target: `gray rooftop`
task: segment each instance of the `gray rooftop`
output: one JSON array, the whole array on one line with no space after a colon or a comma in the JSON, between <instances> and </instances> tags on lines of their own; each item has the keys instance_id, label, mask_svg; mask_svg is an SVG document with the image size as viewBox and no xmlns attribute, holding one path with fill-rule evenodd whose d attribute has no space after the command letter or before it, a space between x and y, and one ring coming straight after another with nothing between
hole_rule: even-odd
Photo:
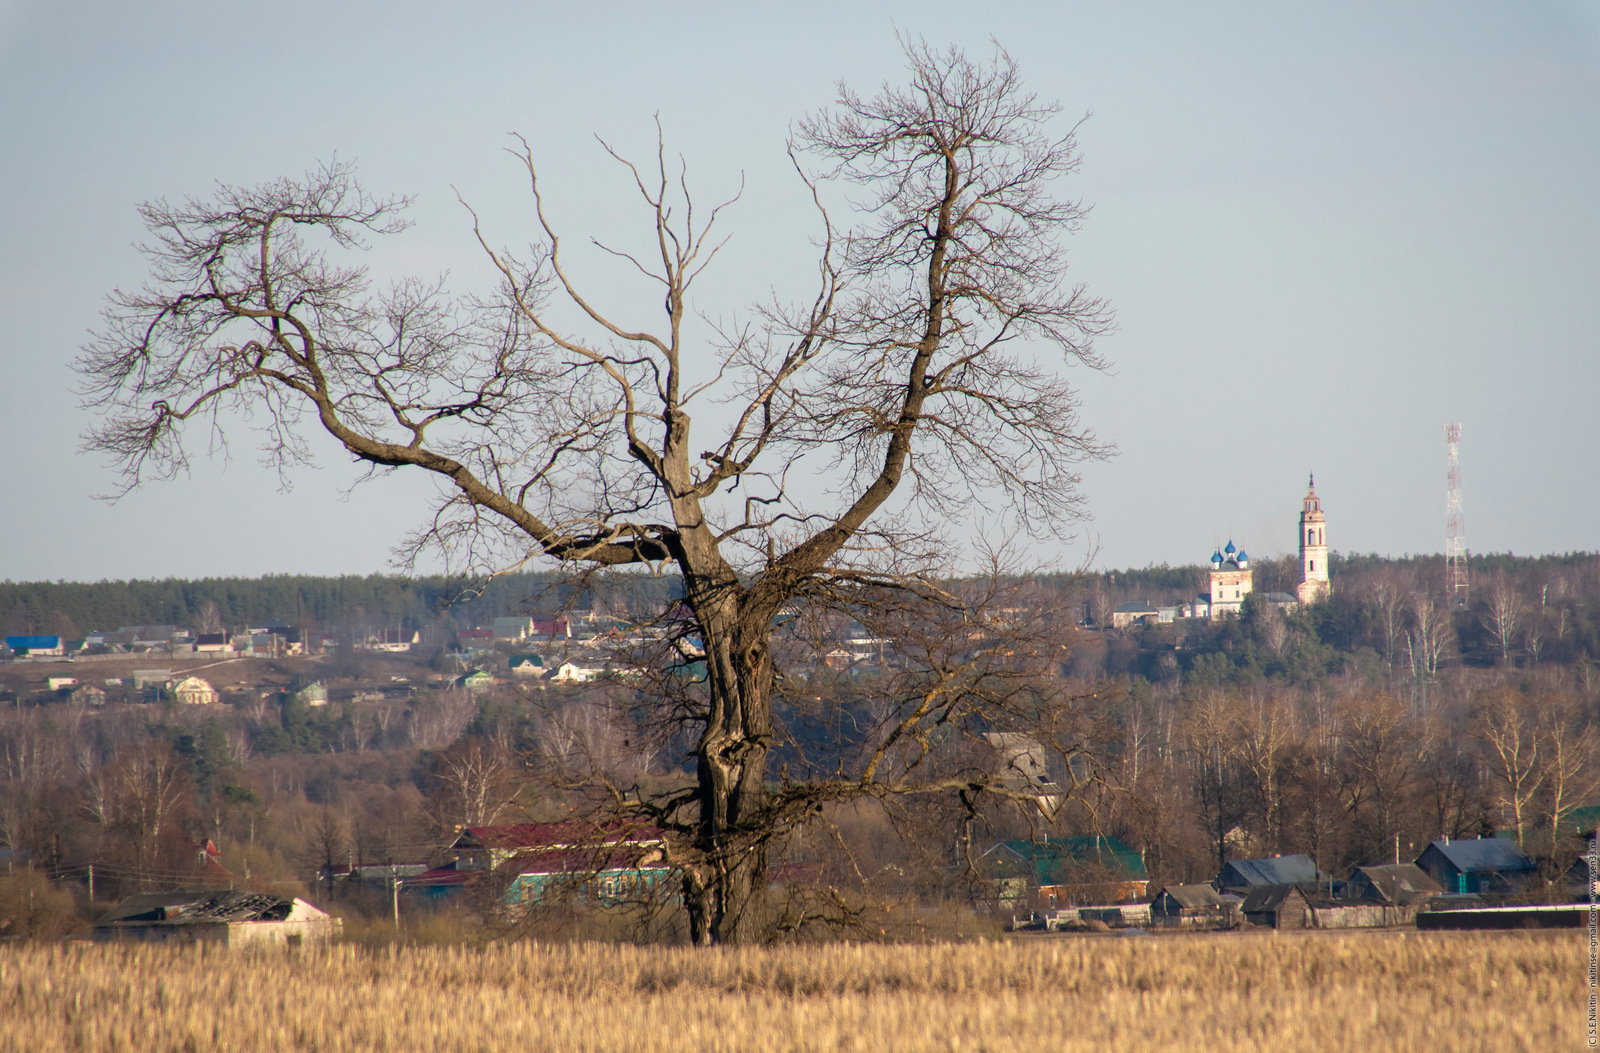
<instances>
[{"instance_id":1,"label":"gray rooftop","mask_svg":"<svg viewBox=\"0 0 1600 1053\"><path fill-rule=\"evenodd\" d=\"M1438 840L1431 842L1424 855L1430 850L1437 851L1460 873L1522 871L1535 869L1536 864L1514 841L1507 838L1490 837L1476 839Z\"/></svg>"},{"instance_id":2,"label":"gray rooftop","mask_svg":"<svg viewBox=\"0 0 1600 1053\"><path fill-rule=\"evenodd\" d=\"M1295 854L1248 860L1234 860L1226 864L1218 874L1215 883L1218 888L1251 888L1275 885L1314 885L1326 878L1307 854Z\"/></svg>"}]
</instances>

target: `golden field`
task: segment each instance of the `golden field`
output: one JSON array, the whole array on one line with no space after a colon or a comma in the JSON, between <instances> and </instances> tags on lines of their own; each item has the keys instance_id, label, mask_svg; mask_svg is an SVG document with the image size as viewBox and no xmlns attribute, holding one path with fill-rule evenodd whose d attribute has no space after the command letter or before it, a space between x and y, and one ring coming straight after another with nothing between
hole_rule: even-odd
<instances>
[{"instance_id":1,"label":"golden field","mask_svg":"<svg viewBox=\"0 0 1600 1053\"><path fill-rule=\"evenodd\" d=\"M807 946L702 951L603 944L502 943L481 947L394 947L372 950L348 944L304 952L243 954L203 948L69 943L0 946L0 1048L15 1050L459 1051L716 1050L1017 1051L1131 1050L1566 1049L1584 1045L1587 944L1581 933L1409 933L1214 934L1149 937L1036 937L968 944Z\"/></svg>"}]
</instances>

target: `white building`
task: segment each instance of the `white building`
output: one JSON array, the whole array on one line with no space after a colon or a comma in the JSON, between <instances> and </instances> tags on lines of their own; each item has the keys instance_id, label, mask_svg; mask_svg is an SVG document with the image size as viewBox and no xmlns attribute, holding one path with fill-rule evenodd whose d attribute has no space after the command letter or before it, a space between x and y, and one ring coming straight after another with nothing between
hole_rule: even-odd
<instances>
[{"instance_id":1,"label":"white building","mask_svg":"<svg viewBox=\"0 0 1600 1053\"><path fill-rule=\"evenodd\" d=\"M1247 554L1241 549L1237 549L1231 538L1224 549L1215 552L1211 558L1209 595L1203 598L1207 603L1209 617L1214 620L1237 615L1244 599L1253 589L1253 572L1250 568Z\"/></svg>"},{"instance_id":2,"label":"white building","mask_svg":"<svg viewBox=\"0 0 1600 1053\"><path fill-rule=\"evenodd\" d=\"M1299 603L1303 606L1326 600L1331 592L1328 564L1328 549L1325 536L1325 517L1314 489L1314 475L1308 483L1308 494L1304 497L1299 529L1299 547L1302 570L1302 580L1297 590Z\"/></svg>"},{"instance_id":3,"label":"white building","mask_svg":"<svg viewBox=\"0 0 1600 1053\"><path fill-rule=\"evenodd\" d=\"M207 680L191 676L179 681L172 690L173 696L180 704L215 704L218 700L218 692Z\"/></svg>"}]
</instances>

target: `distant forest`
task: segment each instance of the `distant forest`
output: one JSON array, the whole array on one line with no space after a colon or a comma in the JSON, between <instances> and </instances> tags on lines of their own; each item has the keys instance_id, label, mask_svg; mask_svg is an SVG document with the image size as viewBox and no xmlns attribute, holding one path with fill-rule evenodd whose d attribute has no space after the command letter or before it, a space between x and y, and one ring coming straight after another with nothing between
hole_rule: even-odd
<instances>
[{"instance_id":1,"label":"distant forest","mask_svg":"<svg viewBox=\"0 0 1600 1053\"><path fill-rule=\"evenodd\" d=\"M461 628L485 625L498 616L595 606L619 615L649 613L682 594L677 576L655 577L640 573L615 573L593 580L580 592L565 575L550 572L502 575L486 581L444 577L274 575L258 578L225 578L76 582L0 582L0 623L6 635L55 634L74 640L89 632L136 625L169 625L194 629L212 602L229 630L269 621L322 630L372 628L418 629L445 619Z\"/></svg>"}]
</instances>

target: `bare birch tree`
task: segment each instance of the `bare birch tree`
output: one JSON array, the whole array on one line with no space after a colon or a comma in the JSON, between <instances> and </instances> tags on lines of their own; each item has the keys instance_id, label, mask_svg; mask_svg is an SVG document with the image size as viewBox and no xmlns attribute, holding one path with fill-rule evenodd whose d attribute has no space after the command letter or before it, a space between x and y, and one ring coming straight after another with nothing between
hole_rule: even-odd
<instances>
[{"instance_id":1,"label":"bare birch tree","mask_svg":"<svg viewBox=\"0 0 1600 1053\"><path fill-rule=\"evenodd\" d=\"M1541 759L1542 741L1530 703L1514 689L1504 688L1491 693L1485 700L1479 719L1479 734L1490 750L1493 771L1501 788L1499 801L1510 816L1519 846L1523 844L1531 806L1543 783L1544 769Z\"/></svg>"},{"instance_id":2,"label":"bare birch tree","mask_svg":"<svg viewBox=\"0 0 1600 1053\"><path fill-rule=\"evenodd\" d=\"M1514 586L1501 577L1488 592L1487 603L1482 617L1484 626L1494 639L1499 650L1503 664L1508 664L1510 650L1517 637L1517 631L1523 620L1524 609L1521 598L1516 592Z\"/></svg>"},{"instance_id":3,"label":"bare birch tree","mask_svg":"<svg viewBox=\"0 0 1600 1053\"><path fill-rule=\"evenodd\" d=\"M474 214L476 236L502 280L495 294L456 300L437 282L410 279L377 294L347 254L406 227L404 200L370 195L344 163L253 188L221 187L212 199L143 205L153 278L140 292L114 294L104 328L78 361L86 400L105 415L86 445L113 458L125 488L183 471L194 426L208 439L244 413L263 430L266 456L285 471L309 459L308 429L320 428L361 464L431 474L442 497L408 552L432 548L481 570L547 557L578 570L636 564L677 569L705 655L703 699L687 712L696 782L683 793L639 804L669 835L697 943L753 938L775 812L767 760L775 739L771 631L779 612L798 597L840 588L932 588L951 541L928 529L978 502L1039 533L1080 510L1073 463L1103 450L1082 424L1062 364L1100 366L1091 342L1111 324L1107 305L1066 280L1062 237L1077 228L1085 208L1052 195L1052 182L1080 164L1073 132L1046 133L1059 108L1026 92L1013 60L999 49L988 62L907 42L908 85L863 96L841 86L835 107L801 122L791 151L818 218L816 284L794 300L776 299L709 340L696 336L690 291L717 251L722 209L697 208L663 148L647 168L623 162L643 203L649 251L616 254L658 286L659 327L640 328L584 290L546 201L531 148L517 150L536 207L536 244L525 260L499 249ZM691 410L719 399L728 425L708 440L696 431ZM842 229L825 206L831 185L853 192L856 223ZM826 482L800 493L787 484L795 467ZM864 793L876 775L855 774Z\"/></svg>"}]
</instances>

